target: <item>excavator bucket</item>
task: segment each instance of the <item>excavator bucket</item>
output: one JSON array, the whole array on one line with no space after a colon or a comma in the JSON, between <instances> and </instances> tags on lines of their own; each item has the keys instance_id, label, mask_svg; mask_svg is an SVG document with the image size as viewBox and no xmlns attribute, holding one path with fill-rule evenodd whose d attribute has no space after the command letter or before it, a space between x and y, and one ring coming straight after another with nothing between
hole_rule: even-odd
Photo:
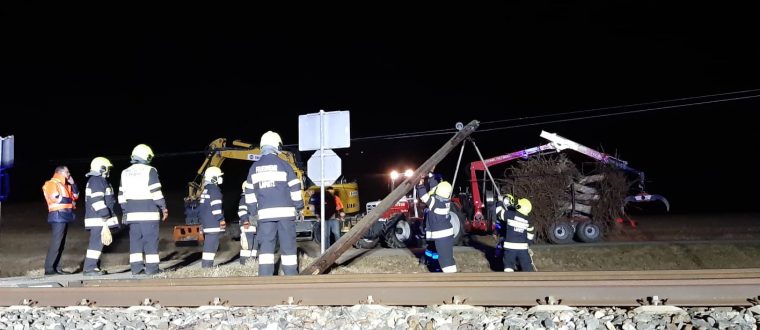
<instances>
[{"instance_id":1,"label":"excavator bucket","mask_svg":"<svg viewBox=\"0 0 760 330\"><path fill-rule=\"evenodd\" d=\"M643 192L636 195L631 196L627 196L624 200L623 206L623 213L625 213L625 208L628 203L631 202L637 203L644 202L661 201L665 206L667 211L669 211L670 205L667 199L660 195L644 193Z\"/></svg>"}]
</instances>

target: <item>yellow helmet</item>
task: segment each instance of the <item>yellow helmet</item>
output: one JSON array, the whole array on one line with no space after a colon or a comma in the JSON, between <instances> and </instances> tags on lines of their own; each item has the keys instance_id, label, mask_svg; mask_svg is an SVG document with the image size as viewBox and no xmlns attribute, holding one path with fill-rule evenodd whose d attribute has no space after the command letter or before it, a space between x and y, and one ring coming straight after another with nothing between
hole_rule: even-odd
<instances>
[{"instance_id":1,"label":"yellow helmet","mask_svg":"<svg viewBox=\"0 0 760 330\"><path fill-rule=\"evenodd\" d=\"M99 173L102 175L107 175L110 170L111 167L113 167L112 163L107 158L103 157L95 157L91 162L90 167L90 171Z\"/></svg>"},{"instance_id":2,"label":"yellow helmet","mask_svg":"<svg viewBox=\"0 0 760 330\"><path fill-rule=\"evenodd\" d=\"M531 212L532 208L532 204L529 200L525 198L522 198L518 200L517 207L518 212L523 213L521 214L527 215Z\"/></svg>"},{"instance_id":3,"label":"yellow helmet","mask_svg":"<svg viewBox=\"0 0 760 330\"><path fill-rule=\"evenodd\" d=\"M133 161L141 160L149 164L154 156L152 149L147 145L143 144L139 144L133 149L131 157Z\"/></svg>"},{"instance_id":4,"label":"yellow helmet","mask_svg":"<svg viewBox=\"0 0 760 330\"><path fill-rule=\"evenodd\" d=\"M510 194L506 194L503 198L502 201L505 207L506 206L514 206L515 204L515 200L514 196Z\"/></svg>"},{"instance_id":5,"label":"yellow helmet","mask_svg":"<svg viewBox=\"0 0 760 330\"><path fill-rule=\"evenodd\" d=\"M442 181L433 189L435 190L435 194L443 198L450 198L452 192L452 188L451 184L446 181Z\"/></svg>"},{"instance_id":6,"label":"yellow helmet","mask_svg":"<svg viewBox=\"0 0 760 330\"><path fill-rule=\"evenodd\" d=\"M281 136L277 133L272 131L268 131L262 135L259 146L261 147L266 146L271 146L275 147L279 149L282 143Z\"/></svg>"},{"instance_id":7,"label":"yellow helmet","mask_svg":"<svg viewBox=\"0 0 760 330\"><path fill-rule=\"evenodd\" d=\"M212 166L207 168L204 172L204 180L207 181L218 184L222 184L222 176L223 174L220 168L215 166Z\"/></svg>"}]
</instances>

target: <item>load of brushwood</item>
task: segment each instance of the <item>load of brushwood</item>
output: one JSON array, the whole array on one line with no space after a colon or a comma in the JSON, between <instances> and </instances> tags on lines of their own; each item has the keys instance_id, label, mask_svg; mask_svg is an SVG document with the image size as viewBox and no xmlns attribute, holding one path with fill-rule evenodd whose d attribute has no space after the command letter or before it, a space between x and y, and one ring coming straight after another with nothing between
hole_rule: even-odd
<instances>
[{"instance_id":1,"label":"load of brushwood","mask_svg":"<svg viewBox=\"0 0 760 330\"><path fill-rule=\"evenodd\" d=\"M545 241L550 227L559 221L574 219L579 222L590 221L598 226L604 232L608 231L614 220L621 217L624 200L630 188L635 182L629 181L623 171L599 162L592 164L589 171L585 173L563 154L551 154L519 161L504 172L503 179L498 180L503 194L511 194L519 198L528 198L532 204L531 219L536 227L536 241Z\"/></svg>"}]
</instances>

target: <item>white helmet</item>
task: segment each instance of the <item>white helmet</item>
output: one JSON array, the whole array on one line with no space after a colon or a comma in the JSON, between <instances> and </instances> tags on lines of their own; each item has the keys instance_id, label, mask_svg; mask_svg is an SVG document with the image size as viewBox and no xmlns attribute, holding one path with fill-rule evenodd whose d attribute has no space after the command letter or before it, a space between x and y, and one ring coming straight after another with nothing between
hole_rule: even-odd
<instances>
[{"instance_id":1,"label":"white helmet","mask_svg":"<svg viewBox=\"0 0 760 330\"><path fill-rule=\"evenodd\" d=\"M110 171L113 166L111 162L107 158L103 157L95 157L91 162L90 167L90 171L93 172L100 173L101 176L107 177Z\"/></svg>"},{"instance_id":2,"label":"white helmet","mask_svg":"<svg viewBox=\"0 0 760 330\"><path fill-rule=\"evenodd\" d=\"M261 147L266 146L270 146L275 147L279 150L282 144L281 136L277 133L272 131L268 131L262 135L259 146Z\"/></svg>"},{"instance_id":3,"label":"white helmet","mask_svg":"<svg viewBox=\"0 0 760 330\"><path fill-rule=\"evenodd\" d=\"M207 168L204 172L204 180L210 182L217 184L222 184L223 181L222 176L223 174L220 168L215 166L212 166Z\"/></svg>"},{"instance_id":4,"label":"white helmet","mask_svg":"<svg viewBox=\"0 0 760 330\"><path fill-rule=\"evenodd\" d=\"M133 161L141 160L146 163L150 163L154 155L152 149L147 145L143 144L139 144L133 149L131 157Z\"/></svg>"}]
</instances>

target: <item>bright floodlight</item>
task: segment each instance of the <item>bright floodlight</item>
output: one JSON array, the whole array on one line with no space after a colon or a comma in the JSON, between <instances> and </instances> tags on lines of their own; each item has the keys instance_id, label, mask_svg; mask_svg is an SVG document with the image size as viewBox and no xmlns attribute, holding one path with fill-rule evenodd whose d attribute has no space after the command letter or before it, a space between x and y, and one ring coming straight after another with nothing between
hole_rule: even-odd
<instances>
[{"instance_id":1,"label":"bright floodlight","mask_svg":"<svg viewBox=\"0 0 760 330\"><path fill-rule=\"evenodd\" d=\"M413 170L409 169L407 169L406 171L405 169L404 176L408 178L409 176L410 178L413 174Z\"/></svg>"},{"instance_id":2,"label":"bright floodlight","mask_svg":"<svg viewBox=\"0 0 760 330\"><path fill-rule=\"evenodd\" d=\"M399 174L396 170L392 170L394 171L391 171L390 176L392 180L396 180L399 176Z\"/></svg>"}]
</instances>

